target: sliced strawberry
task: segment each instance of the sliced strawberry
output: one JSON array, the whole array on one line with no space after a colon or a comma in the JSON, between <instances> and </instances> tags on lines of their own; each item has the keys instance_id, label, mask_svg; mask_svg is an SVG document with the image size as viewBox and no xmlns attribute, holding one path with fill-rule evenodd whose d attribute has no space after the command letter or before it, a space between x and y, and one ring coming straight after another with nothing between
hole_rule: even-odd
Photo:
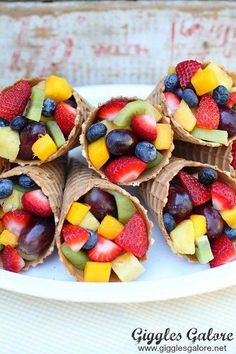
<instances>
[{"instance_id":1,"label":"sliced strawberry","mask_svg":"<svg viewBox=\"0 0 236 354\"><path fill-rule=\"evenodd\" d=\"M31 191L27 192L26 191L22 197L22 203L25 209L33 214L37 216L44 217L48 217L52 215L52 210L50 206L49 201L45 194L43 193L41 189Z\"/></svg>"},{"instance_id":2,"label":"sliced strawberry","mask_svg":"<svg viewBox=\"0 0 236 354\"><path fill-rule=\"evenodd\" d=\"M213 207L218 210L223 210L232 209L236 204L236 194L234 190L232 188L225 184L221 182L214 182L212 185L211 190Z\"/></svg>"},{"instance_id":3,"label":"sliced strawberry","mask_svg":"<svg viewBox=\"0 0 236 354\"><path fill-rule=\"evenodd\" d=\"M1 117L9 121L11 121L14 117L18 115L22 115L24 111L31 94L31 87L29 81L25 80L21 80L17 82L12 86L8 88L7 88L0 93L0 117Z\"/></svg>"},{"instance_id":4,"label":"sliced strawberry","mask_svg":"<svg viewBox=\"0 0 236 354\"><path fill-rule=\"evenodd\" d=\"M78 252L84 245L89 239L89 232L85 229L79 226L77 226L70 224L65 224L63 227L62 232L64 239L65 242L73 251Z\"/></svg>"},{"instance_id":5,"label":"sliced strawberry","mask_svg":"<svg viewBox=\"0 0 236 354\"><path fill-rule=\"evenodd\" d=\"M2 258L3 268L6 270L14 272L20 272L23 268L25 266L25 262L16 249L10 246L5 246L5 247L2 253Z\"/></svg>"},{"instance_id":6,"label":"sliced strawberry","mask_svg":"<svg viewBox=\"0 0 236 354\"><path fill-rule=\"evenodd\" d=\"M63 133L67 136L69 135L75 124L76 114L76 109L70 105L65 103L66 102L59 102L61 103L57 104L54 115L54 117L58 125Z\"/></svg>"},{"instance_id":7,"label":"sliced strawberry","mask_svg":"<svg viewBox=\"0 0 236 354\"><path fill-rule=\"evenodd\" d=\"M103 236L98 235L98 241L95 247L87 251L88 256L92 261L101 262L108 262L112 261L120 255L122 251L122 248L110 240L107 239L102 237Z\"/></svg>"},{"instance_id":8,"label":"sliced strawberry","mask_svg":"<svg viewBox=\"0 0 236 354\"><path fill-rule=\"evenodd\" d=\"M121 97L123 98L113 99L109 101L105 104L100 107L97 113L97 117L101 119L104 119L112 122L121 109L125 107L128 102L129 104L130 100L126 98Z\"/></svg>"},{"instance_id":9,"label":"sliced strawberry","mask_svg":"<svg viewBox=\"0 0 236 354\"><path fill-rule=\"evenodd\" d=\"M109 180L115 183L124 183L128 182L135 181L145 169L147 165L146 163L137 158L133 156L123 156L112 161L108 164L104 171L105 174Z\"/></svg>"},{"instance_id":10,"label":"sliced strawberry","mask_svg":"<svg viewBox=\"0 0 236 354\"><path fill-rule=\"evenodd\" d=\"M225 264L234 260L236 260L236 252L234 244L226 235L222 235L214 239L211 243L211 248L214 258L210 263L211 268L219 266Z\"/></svg>"},{"instance_id":11,"label":"sliced strawberry","mask_svg":"<svg viewBox=\"0 0 236 354\"><path fill-rule=\"evenodd\" d=\"M166 103L172 114L175 114L180 104L180 99L173 93L169 92L165 92L164 94L166 99Z\"/></svg>"},{"instance_id":12,"label":"sliced strawberry","mask_svg":"<svg viewBox=\"0 0 236 354\"><path fill-rule=\"evenodd\" d=\"M218 106L215 102L213 98L208 94L202 96L197 110L196 117L197 121L196 125L198 128L211 130L212 129L217 129L219 125L220 119L220 112Z\"/></svg>"},{"instance_id":13,"label":"sliced strawberry","mask_svg":"<svg viewBox=\"0 0 236 354\"><path fill-rule=\"evenodd\" d=\"M180 171L178 175L180 179L183 186L189 194L191 198L194 205L194 206L198 206L205 203L206 202L211 199L211 193L209 188L201 184L198 180L198 179L184 171Z\"/></svg>"},{"instance_id":14,"label":"sliced strawberry","mask_svg":"<svg viewBox=\"0 0 236 354\"><path fill-rule=\"evenodd\" d=\"M187 60L179 63L176 67L176 72L179 79L180 85L182 88L183 89L184 89L190 84L191 80L191 79L194 75L201 67L202 66L201 63L198 62L194 60Z\"/></svg>"},{"instance_id":15,"label":"sliced strawberry","mask_svg":"<svg viewBox=\"0 0 236 354\"><path fill-rule=\"evenodd\" d=\"M131 126L133 130L140 138L145 140L152 141L156 139L157 137L157 129L156 120L153 116L147 115L137 115L133 117L131 122Z\"/></svg>"},{"instance_id":16,"label":"sliced strawberry","mask_svg":"<svg viewBox=\"0 0 236 354\"><path fill-rule=\"evenodd\" d=\"M231 149L233 159L231 163L232 166L235 170L236 168L236 141L234 141L232 145L232 151Z\"/></svg>"},{"instance_id":17,"label":"sliced strawberry","mask_svg":"<svg viewBox=\"0 0 236 354\"><path fill-rule=\"evenodd\" d=\"M232 108L236 103L236 92L231 92L227 103L226 105L230 108Z\"/></svg>"},{"instance_id":18,"label":"sliced strawberry","mask_svg":"<svg viewBox=\"0 0 236 354\"><path fill-rule=\"evenodd\" d=\"M18 236L20 236L21 233L23 229L29 225L32 221L32 215L26 211L20 210L16 210L14 211L10 211L5 214L2 219L3 227L14 234Z\"/></svg>"},{"instance_id":19,"label":"sliced strawberry","mask_svg":"<svg viewBox=\"0 0 236 354\"><path fill-rule=\"evenodd\" d=\"M115 242L126 251L133 253L137 257L141 258L146 254L148 247L148 235L146 226L145 222L142 217L138 212L135 212L131 218L125 226L122 232L115 238Z\"/></svg>"}]
</instances>

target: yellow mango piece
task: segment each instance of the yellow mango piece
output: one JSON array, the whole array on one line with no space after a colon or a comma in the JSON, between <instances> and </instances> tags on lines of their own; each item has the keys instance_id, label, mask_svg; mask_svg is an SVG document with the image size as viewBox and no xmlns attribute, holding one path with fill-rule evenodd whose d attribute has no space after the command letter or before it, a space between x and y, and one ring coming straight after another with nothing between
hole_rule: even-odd
<instances>
[{"instance_id":1,"label":"yellow mango piece","mask_svg":"<svg viewBox=\"0 0 236 354\"><path fill-rule=\"evenodd\" d=\"M61 77L55 76L51 76L46 79L45 90L45 98L50 98L57 102L65 101L71 97L73 92L72 88L67 81L67 80Z\"/></svg>"},{"instance_id":2,"label":"yellow mango piece","mask_svg":"<svg viewBox=\"0 0 236 354\"><path fill-rule=\"evenodd\" d=\"M172 130L170 124L158 123L157 126L157 137L155 141L153 143L155 146L157 150L164 150L169 149L172 143L172 138L173 140L172 134Z\"/></svg>"},{"instance_id":3,"label":"yellow mango piece","mask_svg":"<svg viewBox=\"0 0 236 354\"><path fill-rule=\"evenodd\" d=\"M196 91L197 95L202 95L208 93L216 88L219 84L217 77L215 73L211 68L207 67L206 68L202 70L198 70L193 77L192 76L191 82Z\"/></svg>"},{"instance_id":4,"label":"yellow mango piece","mask_svg":"<svg viewBox=\"0 0 236 354\"><path fill-rule=\"evenodd\" d=\"M235 207L232 209L227 210L219 211L223 219L228 225L228 226L232 228L236 228L236 207Z\"/></svg>"},{"instance_id":5,"label":"yellow mango piece","mask_svg":"<svg viewBox=\"0 0 236 354\"><path fill-rule=\"evenodd\" d=\"M89 229L93 231L97 231L98 228L100 224L98 220L95 217L89 210L82 220L79 225L84 228L85 228Z\"/></svg>"},{"instance_id":6,"label":"yellow mango piece","mask_svg":"<svg viewBox=\"0 0 236 354\"><path fill-rule=\"evenodd\" d=\"M193 224L194 232L195 241L200 237L206 234L207 232L207 225L205 216L201 215L191 215L190 218Z\"/></svg>"},{"instance_id":7,"label":"yellow mango piece","mask_svg":"<svg viewBox=\"0 0 236 354\"><path fill-rule=\"evenodd\" d=\"M168 69L168 74L171 74L176 73L176 68L174 66L170 66Z\"/></svg>"},{"instance_id":8,"label":"yellow mango piece","mask_svg":"<svg viewBox=\"0 0 236 354\"><path fill-rule=\"evenodd\" d=\"M123 224L121 223L115 218L109 215L107 215L102 221L97 231L98 233L99 234L108 239L111 240L115 239L121 232L124 228Z\"/></svg>"},{"instance_id":9,"label":"yellow mango piece","mask_svg":"<svg viewBox=\"0 0 236 354\"><path fill-rule=\"evenodd\" d=\"M0 244L4 245L5 246L10 245L8 246L16 247L18 242L18 236L14 234L7 230L5 230L1 233L0 238Z\"/></svg>"},{"instance_id":10,"label":"yellow mango piece","mask_svg":"<svg viewBox=\"0 0 236 354\"><path fill-rule=\"evenodd\" d=\"M112 263L110 262L103 262L105 263L99 262L92 262L88 261L85 266L84 273L84 281L87 282L109 282L111 271Z\"/></svg>"},{"instance_id":11,"label":"yellow mango piece","mask_svg":"<svg viewBox=\"0 0 236 354\"><path fill-rule=\"evenodd\" d=\"M131 281L136 279L143 273L144 273L145 269L139 260L133 254L128 252L116 258L112 263L112 268L113 270L121 281Z\"/></svg>"},{"instance_id":12,"label":"yellow mango piece","mask_svg":"<svg viewBox=\"0 0 236 354\"><path fill-rule=\"evenodd\" d=\"M89 211L91 207L89 205L77 202L73 202L67 215L66 218L67 221L74 225L79 225Z\"/></svg>"},{"instance_id":13,"label":"yellow mango piece","mask_svg":"<svg viewBox=\"0 0 236 354\"><path fill-rule=\"evenodd\" d=\"M228 75L226 71L225 71L219 66L214 62L212 60L207 66L206 68L213 70L216 76L218 81L218 85L222 85L226 87L229 91L233 85L233 79Z\"/></svg>"},{"instance_id":14,"label":"yellow mango piece","mask_svg":"<svg viewBox=\"0 0 236 354\"><path fill-rule=\"evenodd\" d=\"M109 158L109 152L106 145L105 138L102 137L96 141L93 142L88 145L88 152L89 158L91 162L96 169L100 169L107 161Z\"/></svg>"},{"instance_id":15,"label":"yellow mango piece","mask_svg":"<svg viewBox=\"0 0 236 354\"><path fill-rule=\"evenodd\" d=\"M32 150L37 157L42 161L44 161L46 160L57 151L57 147L55 143L51 137L48 134L41 136L34 144L33 143Z\"/></svg>"},{"instance_id":16,"label":"yellow mango piece","mask_svg":"<svg viewBox=\"0 0 236 354\"><path fill-rule=\"evenodd\" d=\"M175 114L174 118L180 125L183 129L189 132L191 132L194 128L196 124L197 121L193 113L187 104L184 100L181 100L180 104Z\"/></svg>"},{"instance_id":17,"label":"yellow mango piece","mask_svg":"<svg viewBox=\"0 0 236 354\"><path fill-rule=\"evenodd\" d=\"M192 221L188 219L181 222L176 226L174 230L171 231L170 235L173 242L173 247L176 252L182 254L195 254L195 241L193 223Z\"/></svg>"}]
</instances>

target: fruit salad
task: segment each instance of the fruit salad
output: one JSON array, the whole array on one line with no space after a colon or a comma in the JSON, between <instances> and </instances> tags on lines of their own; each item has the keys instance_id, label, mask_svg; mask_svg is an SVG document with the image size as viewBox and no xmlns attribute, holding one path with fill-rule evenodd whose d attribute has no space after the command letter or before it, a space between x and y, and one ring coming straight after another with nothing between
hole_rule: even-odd
<instances>
[{"instance_id":1,"label":"fruit salad","mask_svg":"<svg viewBox=\"0 0 236 354\"><path fill-rule=\"evenodd\" d=\"M173 126L176 132L176 136L182 140L205 144L211 146L228 145L231 140L236 136L236 82L233 81L234 77L227 72L212 61L207 64L202 64L195 60L188 60L178 63L175 68L171 68L164 81L164 93L167 105L171 113Z\"/></svg>"},{"instance_id":2,"label":"fruit salad","mask_svg":"<svg viewBox=\"0 0 236 354\"><path fill-rule=\"evenodd\" d=\"M112 182L119 184L134 184L138 185L141 181L150 179L167 163L173 149L172 140L173 140L171 127L168 119L163 116L157 108L152 105L149 101L140 100L135 98L131 99L122 97L112 99L95 110L84 124L81 138L81 142L84 146L86 156L92 168L99 172L101 176L108 179Z\"/></svg>"},{"instance_id":3,"label":"fruit salad","mask_svg":"<svg viewBox=\"0 0 236 354\"><path fill-rule=\"evenodd\" d=\"M12 86L5 88L0 94L0 157L23 164L30 161L35 160L42 161L51 160L60 155L56 152L63 150L77 122L76 113L77 106L75 93L67 81L63 78L56 76L51 76L45 79L26 80L24 79L18 81Z\"/></svg>"}]
</instances>

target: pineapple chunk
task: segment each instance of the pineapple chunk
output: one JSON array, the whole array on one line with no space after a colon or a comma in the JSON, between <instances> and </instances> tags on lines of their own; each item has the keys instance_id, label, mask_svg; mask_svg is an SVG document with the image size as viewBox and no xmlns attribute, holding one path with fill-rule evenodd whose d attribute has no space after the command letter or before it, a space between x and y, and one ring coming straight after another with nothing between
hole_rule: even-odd
<instances>
[{"instance_id":1,"label":"pineapple chunk","mask_svg":"<svg viewBox=\"0 0 236 354\"><path fill-rule=\"evenodd\" d=\"M116 258L112 263L112 268L113 270L117 275L120 280L124 282L127 281L131 281L136 279L143 273L144 273L145 269L143 266L135 256L131 253L126 253Z\"/></svg>"},{"instance_id":2,"label":"pineapple chunk","mask_svg":"<svg viewBox=\"0 0 236 354\"><path fill-rule=\"evenodd\" d=\"M16 131L7 126L8 127L1 127L0 130L0 157L5 158L11 161L13 161L17 158L18 152L19 154L20 142L19 133Z\"/></svg>"},{"instance_id":3,"label":"pineapple chunk","mask_svg":"<svg viewBox=\"0 0 236 354\"><path fill-rule=\"evenodd\" d=\"M82 220L79 225L84 228L89 229L95 232L98 228L100 224L99 222L89 210Z\"/></svg>"},{"instance_id":4,"label":"pineapple chunk","mask_svg":"<svg viewBox=\"0 0 236 354\"><path fill-rule=\"evenodd\" d=\"M170 235L173 242L173 247L176 252L182 254L195 254L194 230L193 223L192 221L188 219L181 222L177 225L173 231L171 231Z\"/></svg>"},{"instance_id":5,"label":"pineapple chunk","mask_svg":"<svg viewBox=\"0 0 236 354\"><path fill-rule=\"evenodd\" d=\"M8 211L21 210L23 209L23 206L21 201L23 194L23 193L15 189L14 188L12 193L9 197L0 200L0 204L4 213L7 213Z\"/></svg>"},{"instance_id":6,"label":"pineapple chunk","mask_svg":"<svg viewBox=\"0 0 236 354\"><path fill-rule=\"evenodd\" d=\"M207 68L209 68L214 71L215 74L218 81L218 84L221 85L225 86L229 91L233 85L233 81L231 77L222 69L214 62L212 61L208 64Z\"/></svg>"}]
</instances>

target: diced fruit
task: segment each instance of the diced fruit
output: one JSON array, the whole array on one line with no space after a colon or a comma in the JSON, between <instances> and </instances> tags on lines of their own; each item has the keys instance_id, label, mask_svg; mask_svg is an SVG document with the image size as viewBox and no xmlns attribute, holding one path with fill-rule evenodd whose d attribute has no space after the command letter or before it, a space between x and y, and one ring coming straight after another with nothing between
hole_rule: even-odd
<instances>
[{"instance_id":1,"label":"diced fruit","mask_svg":"<svg viewBox=\"0 0 236 354\"><path fill-rule=\"evenodd\" d=\"M68 136L74 127L75 125L76 113L76 109L72 107L64 102L59 102L61 103L57 104L54 115L54 117L57 123L61 130L65 135L66 136Z\"/></svg>"},{"instance_id":2,"label":"diced fruit","mask_svg":"<svg viewBox=\"0 0 236 354\"><path fill-rule=\"evenodd\" d=\"M26 211L22 210L17 210L13 211L10 211L5 214L2 219L2 222L5 229L18 236L20 236L21 233L23 229L29 225L32 221L32 215L30 214Z\"/></svg>"},{"instance_id":3,"label":"diced fruit","mask_svg":"<svg viewBox=\"0 0 236 354\"><path fill-rule=\"evenodd\" d=\"M85 217L88 212L89 212L90 208L88 205L77 202L73 202L66 217L66 220L70 223L74 225L79 225Z\"/></svg>"},{"instance_id":4,"label":"diced fruit","mask_svg":"<svg viewBox=\"0 0 236 354\"><path fill-rule=\"evenodd\" d=\"M232 209L220 211L221 216L225 222L226 222L228 226L232 228L236 228L236 207L235 207Z\"/></svg>"},{"instance_id":5,"label":"diced fruit","mask_svg":"<svg viewBox=\"0 0 236 354\"><path fill-rule=\"evenodd\" d=\"M10 179L2 178L0 180L0 199L6 198L8 197L12 194L13 190L13 183Z\"/></svg>"},{"instance_id":6,"label":"diced fruit","mask_svg":"<svg viewBox=\"0 0 236 354\"><path fill-rule=\"evenodd\" d=\"M45 90L45 96L46 98L50 98L57 102L65 101L71 97L73 93L73 91L71 87L68 82L64 78L56 76L50 76L46 79Z\"/></svg>"},{"instance_id":7,"label":"diced fruit","mask_svg":"<svg viewBox=\"0 0 236 354\"><path fill-rule=\"evenodd\" d=\"M224 234L230 239L234 241L236 240L236 228L225 227L224 230Z\"/></svg>"},{"instance_id":8,"label":"diced fruit","mask_svg":"<svg viewBox=\"0 0 236 354\"><path fill-rule=\"evenodd\" d=\"M111 131L115 129L116 129L120 128L114 124L114 123L104 119L104 120L101 121L101 125L102 123L107 129L107 134Z\"/></svg>"},{"instance_id":9,"label":"diced fruit","mask_svg":"<svg viewBox=\"0 0 236 354\"><path fill-rule=\"evenodd\" d=\"M229 92L225 86L219 85L213 92L213 98L215 102L219 105L223 105L227 104L229 97Z\"/></svg>"},{"instance_id":10,"label":"diced fruit","mask_svg":"<svg viewBox=\"0 0 236 354\"><path fill-rule=\"evenodd\" d=\"M134 149L136 144L137 144L138 140L137 138L132 131L125 129L115 129L111 131L111 132L107 134L106 139L106 144L108 149L110 153L116 156L129 155L134 153Z\"/></svg>"},{"instance_id":11,"label":"diced fruit","mask_svg":"<svg viewBox=\"0 0 236 354\"><path fill-rule=\"evenodd\" d=\"M228 106L226 107L232 108L233 108L233 107L236 103L236 91L232 92L231 92L229 96L229 98L226 105Z\"/></svg>"},{"instance_id":12,"label":"diced fruit","mask_svg":"<svg viewBox=\"0 0 236 354\"><path fill-rule=\"evenodd\" d=\"M114 243L114 242L103 237L99 235L98 236L98 241L96 245L91 249L87 251L88 256L92 261L99 262L108 262L112 261L120 255L122 251L122 248L118 245Z\"/></svg>"},{"instance_id":13,"label":"diced fruit","mask_svg":"<svg viewBox=\"0 0 236 354\"><path fill-rule=\"evenodd\" d=\"M181 100L180 104L175 114L174 118L177 123L184 129L190 132L191 131L193 130L197 122L195 117L191 110L187 104L184 100Z\"/></svg>"},{"instance_id":14,"label":"diced fruit","mask_svg":"<svg viewBox=\"0 0 236 354\"><path fill-rule=\"evenodd\" d=\"M105 104L100 107L97 113L97 117L108 121L113 121L114 119L117 115L129 102L129 100L125 98L120 98L116 99L113 99L109 101Z\"/></svg>"},{"instance_id":15,"label":"diced fruit","mask_svg":"<svg viewBox=\"0 0 236 354\"><path fill-rule=\"evenodd\" d=\"M180 99L173 93L169 92L165 92L164 94L166 101L166 103L172 114L175 114L179 107L180 103Z\"/></svg>"},{"instance_id":16,"label":"diced fruit","mask_svg":"<svg viewBox=\"0 0 236 354\"><path fill-rule=\"evenodd\" d=\"M96 169L100 169L108 160L110 156L106 144L105 138L101 138L96 141L93 142L88 145L88 152L89 158L91 162Z\"/></svg>"},{"instance_id":17,"label":"diced fruit","mask_svg":"<svg viewBox=\"0 0 236 354\"><path fill-rule=\"evenodd\" d=\"M212 129L217 129L219 125L220 119L220 112L218 106L210 95L205 95L201 98L199 106L197 110L196 117L197 121L196 126L198 128L211 130Z\"/></svg>"},{"instance_id":18,"label":"diced fruit","mask_svg":"<svg viewBox=\"0 0 236 354\"><path fill-rule=\"evenodd\" d=\"M233 81L231 77L222 69L215 63L211 61L208 65L207 68L208 68L214 71L215 74L219 85L222 85L225 86L229 91L233 85Z\"/></svg>"},{"instance_id":19,"label":"diced fruit","mask_svg":"<svg viewBox=\"0 0 236 354\"><path fill-rule=\"evenodd\" d=\"M104 237L111 240L115 239L121 232L124 228L123 224L121 224L118 220L113 217L109 215L107 215L102 221L98 229L98 234L99 234Z\"/></svg>"},{"instance_id":20,"label":"diced fruit","mask_svg":"<svg viewBox=\"0 0 236 354\"><path fill-rule=\"evenodd\" d=\"M212 168L202 168L198 173L198 179L200 183L206 185L211 185L213 182L217 181L218 177L218 173Z\"/></svg>"},{"instance_id":21,"label":"diced fruit","mask_svg":"<svg viewBox=\"0 0 236 354\"><path fill-rule=\"evenodd\" d=\"M63 254L70 263L74 266L80 270L84 270L85 266L89 259L86 253L86 252L83 251L75 252L69 247L64 243L61 246L61 250Z\"/></svg>"},{"instance_id":22,"label":"diced fruit","mask_svg":"<svg viewBox=\"0 0 236 354\"><path fill-rule=\"evenodd\" d=\"M212 91L220 84L217 79L217 77L215 73L211 68L207 67L205 69L197 71L195 75L192 77L191 82L197 94L197 95L201 96Z\"/></svg>"},{"instance_id":23,"label":"diced fruit","mask_svg":"<svg viewBox=\"0 0 236 354\"><path fill-rule=\"evenodd\" d=\"M22 197L23 193L15 189L14 189L11 195L8 197L4 199L0 200L0 206L1 204L4 212L5 213L6 213L10 211L19 210L23 209L22 201Z\"/></svg>"},{"instance_id":24,"label":"diced fruit","mask_svg":"<svg viewBox=\"0 0 236 354\"><path fill-rule=\"evenodd\" d=\"M151 143L148 141L142 141L138 143L135 148L135 155L141 160L146 163L149 163L155 160L157 156L158 153L155 146Z\"/></svg>"},{"instance_id":25,"label":"diced fruit","mask_svg":"<svg viewBox=\"0 0 236 354\"><path fill-rule=\"evenodd\" d=\"M189 85L192 78L196 72L198 72L199 69L201 69L201 64L198 62L194 60L187 60L179 63L176 67L176 72L178 76L180 82L180 86L184 89Z\"/></svg>"},{"instance_id":26,"label":"diced fruit","mask_svg":"<svg viewBox=\"0 0 236 354\"><path fill-rule=\"evenodd\" d=\"M128 252L116 258L112 263L112 268L113 270L121 281L125 282L127 281L131 281L137 279L140 275L144 273L145 270L143 266L137 258L131 253Z\"/></svg>"},{"instance_id":27,"label":"diced fruit","mask_svg":"<svg viewBox=\"0 0 236 354\"><path fill-rule=\"evenodd\" d=\"M236 250L233 242L226 237L228 236L222 235L217 238L211 242L211 247L214 258L210 263L211 268L219 266L225 264L234 260L236 260Z\"/></svg>"},{"instance_id":28,"label":"diced fruit","mask_svg":"<svg viewBox=\"0 0 236 354\"><path fill-rule=\"evenodd\" d=\"M204 215L196 215L192 214L190 217L190 221L191 220L193 224L194 232L195 241L199 239L198 238L206 234L207 232L207 226L206 219Z\"/></svg>"},{"instance_id":29,"label":"diced fruit","mask_svg":"<svg viewBox=\"0 0 236 354\"><path fill-rule=\"evenodd\" d=\"M194 232L193 224L191 220L185 220L181 222L180 222L173 231L171 231L170 235L173 242L173 247L176 252L182 254L193 254L195 253Z\"/></svg>"},{"instance_id":30,"label":"diced fruit","mask_svg":"<svg viewBox=\"0 0 236 354\"><path fill-rule=\"evenodd\" d=\"M156 120L154 116L146 115L148 114L144 114L142 115L136 115L132 118L131 125L131 126L133 130L140 138L145 140L152 141L156 139L157 135Z\"/></svg>"},{"instance_id":31,"label":"diced fruit","mask_svg":"<svg viewBox=\"0 0 236 354\"><path fill-rule=\"evenodd\" d=\"M124 156L112 161L107 165L104 171L108 179L112 182L121 184L124 183L135 181L146 168L147 164L139 159L133 156Z\"/></svg>"},{"instance_id":32,"label":"diced fruit","mask_svg":"<svg viewBox=\"0 0 236 354\"><path fill-rule=\"evenodd\" d=\"M163 216L163 221L166 229L169 234L176 226L176 223L174 217L169 213L164 213Z\"/></svg>"},{"instance_id":33,"label":"diced fruit","mask_svg":"<svg viewBox=\"0 0 236 354\"><path fill-rule=\"evenodd\" d=\"M96 124L92 124L88 129L86 133L86 137L87 141L91 143L92 142L97 140L102 137L106 135L107 131L107 127L104 124L100 123L94 123Z\"/></svg>"},{"instance_id":34,"label":"diced fruit","mask_svg":"<svg viewBox=\"0 0 236 354\"><path fill-rule=\"evenodd\" d=\"M63 227L62 232L64 240L67 246L69 246L74 252L78 252L84 245L89 239L89 232L85 229L79 226L69 224L65 224Z\"/></svg>"},{"instance_id":35,"label":"diced fruit","mask_svg":"<svg viewBox=\"0 0 236 354\"><path fill-rule=\"evenodd\" d=\"M56 102L50 98L48 98L43 101L42 115L48 118L49 117L51 117L54 113L56 106Z\"/></svg>"},{"instance_id":36,"label":"diced fruit","mask_svg":"<svg viewBox=\"0 0 236 354\"><path fill-rule=\"evenodd\" d=\"M221 130L211 130L195 128L191 133L192 135L193 136L199 139L211 142L220 143L218 144L228 145L228 135L227 131Z\"/></svg>"},{"instance_id":37,"label":"diced fruit","mask_svg":"<svg viewBox=\"0 0 236 354\"><path fill-rule=\"evenodd\" d=\"M236 204L236 194L234 190L230 187L224 183L220 182L213 182L211 190L213 207L218 210L232 209Z\"/></svg>"},{"instance_id":38,"label":"diced fruit","mask_svg":"<svg viewBox=\"0 0 236 354\"><path fill-rule=\"evenodd\" d=\"M147 164L147 169L157 166L163 159L163 156L158 150L156 159L151 162Z\"/></svg>"},{"instance_id":39,"label":"diced fruit","mask_svg":"<svg viewBox=\"0 0 236 354\"><path fill-rule=\"evenodd\" d=\"M30 99L30 102L27 113L27 118L34 121L39 122L41 117L41 113L42 111L44 98L45 92L44 93L45 85L45 81L41 81L36 85L32 87L32 91Z\"/></svg>"},{"instance_id":40,"label":"diced fruit","mask_svg":"<svg viewBox=\"0 0 236 354\"><path fill-rule=\"evenodd\" d=\"M59 126L58 125L55 121L48 121L46 124L50 134L56 144L57 148L59 148L64 145L66 141L62 132Z\"/></svg>"},{"instance_id":41,"label":"diced fruit","mask_svg":"<svg viewBox=\"0 0 236 354\"><path fill-rule=\"evenodd\" d=\"M115 217L117 217L117 209L116 202L113 196L109 193L101 189L95 187L88 191L84 197L84 202L90 206L91 208L91 213L100 221L102 221L105 216L109 214Z\"/></svg>"},{"instance_id":42,"label":"diced fruit","mask_svg":"<svg viewBox=\"0 0 236 354\"><path fill-rule=\"evenodd\" d=\"M136 211L136 209L133 203L129 198L122 194L118 192L111 190L107 191L115 197L118 213L118 217L119 221L123 224L126 224Z\"/></svg>"},{"instance_id":43,"label":"diced fruit","mask_svg":"<svg viewBox=\"0 0 236 354\"><path fill-rule=\"evenodd\" d=\"M85 266L84 273L84 281L87 282L109 282L111 272L111 268L112 264L109 262L102 263L96 262L87 262Z\"/></svg>"},{"instance_id":44,"label":"diced fruit","mask_svg":"<svg viewBox=\"0 0 236 354\"><path fill-rule=\"evenodd\" d=\"M38 123L34 123L32 122L27 125L20 133L20 150L18 156L18 158L25 160L32 160L34 156L32 149L33 144L42 136L48 133L47 132L46 124L42 122Z\"/></svg>"},{"instance_id":45,"label":"diced fruit","mask_svg":"<svg viewBox=\"0 0 236 354\"><path fill-rule=\"evenodd\" d=\"M97 233L89 229L88 228L89 236L89 240L83 245L83 249L87 250L91 249L96 246L96 245L98 241L98 237Z\"/></svg>"},{"instance_id":46,"label":"diced fruit","mask_svg":"<svg viewBox=\"0 0 236 354\"><path fill-rule=\"evenodd\" d=\"M30 191L25 193L24 194L22 198L22 203L24 207L24 209L39 217L48 217L52 215L52 209L51 209L49 201L47 197L42 191L41 189L37 189L37 190Z\"/></svg>"},{"instance_id":47,"label":"diced fruit","mask_svg":"<svg viewBox=\"0 0 236 354\"><path fill-rule=\"evenodd\" d=\"M224 227L224 223L222 218L218 211L212 207L210 206L202 206L196 210L195 213L196 214L200 214L205 216L206 217L207 225L207 236L211 239L218 237L223 231Z\"/></svg>"},{"instance_id":48,"label":"diced fruit","mask_svg":"<svg viewBox=\"0 0 236 354\"><path fill-rule=\"evenodd\" d=\"M32 180L32 178L27 175L22 174L22 175L19 176L18 181L19 185L24 188L28 189L36 187L36 183Z\"/></svg>"},{"instance_id":49,"label":"diced fruit","mask_svg":"<svg viewBox=\"0 0 236 354\"><path fill-rule=\"evenodd\" d=\"M28 121L26 117L24 116L16 116L15 119L14 117L10 123L11 130L12 129L18 131L20 131L27 125Z\"/></svg>"},{"instance_id":50,"label":"diced fruit","mask_svg":"<svg viewBox=\"0 0 236 354\"><path fill-rule=\"evenodd\" d=\"M0 127L0 157L13 161L16 159L19 152L20 145L20 141L19 134L17 131L13 130L8 126L6 127Z\"/></svg>"},{"instance_id":51,"label":"diced fruit","mask_svg":"<svg viewBox=\"0 0 236 354\"><path fill-rule=\"evenodd\" d=\"M178 217L182 218L189 215L193 209L193 205L190 196L186 191L181 185L171 185L169 189L168 200L166 205L166 209L169 213L175 217L177 216Z\"/></svg>"},{"instance_id":52,"label":"diced fruit","mask_svg":"<svg viewBox=\"0 0 236 354\"><path fill-rule=\"evenodd\" d=\"M199 102L198 98L194 91L192 89L188 88L186 89L182 92L182 99L186 102L189 107L194 108L192 107L197 107L197 106Z\"/></svg>"},{"instance_id":53,"label":"diced fruit","mask_svg":"<svg viewBox=\"0 0 236 354\"><path fill-rule=\"evenodd\" d=\"M2 258L3 268L6 270L14 272L20 272L23 268L25 266L25 262L16 249L10 246L6 246L3 251L2 254Z\"/></svg>"},{"instance_id":54,"label":"diced fruit","mask_svg":"<svg viewBox=\"0 0 236 354\"><path fill-rule=\"evenodd\" d=\"M236 113L234 110L224 106L220 108L220 121L219 128L228 132L228 134L230 137L236 135Z\"/></svg>"},{"instance_id":55,"label":"diced fruit","mask_svg":"<svg viewBox=\"0 0 236 354\"><path fill-rule=\"evenodd\" d=\"M156 127L157 129L157 137L155 141L153 143L155 146L157 150L169 150L172 144L173 136L171 126L170 124L158 123Z\"/></svg>"},{"instance_id":56,"label":"diced fruit","mask_svg":"<svg viewBox=\"0 0 236 354\"><path fill-rule=\"evenodd\" d=\"M165 79L164 83L165 87L165 91L172 92L176 92L174 91L178 88L179 84L179 81L178 76L174 73L172 73L168 75L167 76Z\"/></svg>"},{"instance_id":57,"label":"diced fruit","mask_svg":"<svg viewBox=\"0 0 236 354\"><path fill-rule=\"evenodd\" d=\"M207 236L205 235L204 235L196 239L196 251L195 253L196 257L201 264L206 264L213 260L214 257L211 248L210 243Z\"/></svg>"},{"instance_id":58,"label":"diced fruit","mask_svg":"<svg viewBox=\"0 0 236 354\"><path fill-rule=\"evenodd\" d=\"M18 236L7 230L4 230L0 235L0 244L7 246L7 245L12 247L16 247L18 242Z\"/></svg>"},{"instance_id":59,"label":"diced fruit","mask_svg":"<svg viewBox=\"0 0 236 354\"><path fill-rule=\"evenodd\" d=\"M43 161L47 160L50 156L57 152L57 147L55 143L52 139L48 134L46 134L38 139L33 145L32 148L33 153L42 161Z\"/></svg>"},{"instance_id":60,"label":"diced fruit","mask_svg":"<svg viewBox=\"0 0 236 354\"><path fill-rule=\"evenodd\" d=\"M79 225L83 228L89 229L94 231L98 231L97 230L100 224L99 222L89 210L82 220Z\"/></svg>"}]
</instances>

